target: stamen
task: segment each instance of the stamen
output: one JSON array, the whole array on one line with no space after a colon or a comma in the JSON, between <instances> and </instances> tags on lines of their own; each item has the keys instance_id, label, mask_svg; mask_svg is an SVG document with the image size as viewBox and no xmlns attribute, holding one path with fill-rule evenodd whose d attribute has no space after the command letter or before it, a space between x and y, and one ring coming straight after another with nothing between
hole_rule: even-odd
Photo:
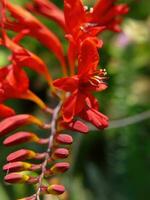
<instances>
[{"instance_id":1,"label":"stamen","mask_svg":"<svg viewBox=\"0 0 150 200\"><path fill-rule=\"evenodd\" d=\"M84 10L86 13L89 9L89 7L88 6L84 6Z\"/></svg>"},{"instance_id":2,"label":"stamen","mask_svg":"<svg viewBox=\"0 0 150 200\"><path fill-rule=\"evenodd\" d=\"M91 13L93 13L94 10L92 6L89 11Z\"/></svg>"}]
</instances>

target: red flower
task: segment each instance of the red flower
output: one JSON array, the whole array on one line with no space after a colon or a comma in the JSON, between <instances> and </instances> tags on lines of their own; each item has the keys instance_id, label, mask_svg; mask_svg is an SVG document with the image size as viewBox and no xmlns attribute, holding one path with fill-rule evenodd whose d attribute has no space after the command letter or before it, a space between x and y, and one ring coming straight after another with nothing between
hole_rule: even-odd
<instances>
[{"instance_id":1,"label":"red flower","mask_svg":"<svg viewBox=\"0 0 150 200\"><path fill-rule=\"evenodd\" d=\"M33 93L29 90L29 80L26 73L20 67L14 63L13 64L6 67L0 69L0 104L5 102L6 100L16 98L27 99L32 101L38 105L44 110L48 109L47 108L47 107L43 101ZM13 115L14 111L10 108L7 107L7 108L3 106L1 111L0 113L1 117L0 118L4 118L5 116L9 116ZM5 111L6 113L3 112Z\"/></svg>"},{"instance_id":2,"label":"red flower","mask_svg":"<svg viewBox=\"0 0 150 200\"><path fill-rule=\"evenodd\" d=\"M78 48L80 45L81 41L87 37L94 37L104 30L109 29L115 31L120 31L119 24L120 26L121 21L120 16L127 13L128 11L128 6L125 4L118 5L114 5L115 0L108 0L110 1L103 0L97 1L96 5L92 8L88 9L87 7L83 5L81 0L64 0L64 9L66 25L67 33L67 38L70 40L70 44L68 52L68 57L71 70L71 71L73 75L74 70L74 66L76 57L77 56Z\"/></svg>"},{"instance_id":3,"label":"red flower","mask_svg":"<svg viewBox=\"0 0 150 200\"><path fill-rule=\"evenodd\" d=\"M0 102L2 103L6 100L12 98L19 98L24 94L27 92L29 85L29 81L27 76L25 72L20 68L16 65L14 64L0 69Z\"/></svg>"},{"instance_id":4,"label":"red flower","mask_svg":"<svg viewBox=\"0 0 150 200\"><path fill-rule=\"evenodd\" d=\"M26 66L30 68L40 74L44 75L44 76L49 83L50 85L51 83L51 78L50 74L48 70L48 68L42 60L36 55L15 42L18 38L19 39L21 38L17 37L16 36L15 41L11 40L6 34L7 33L3 32L3 39L0 40L0 44L5 46L6 47L10 50L12 51L12 53L11 60L17 64L17 66L21 67L25 67ZM20 33L20 37L23 34L25 33Z\"/></svg>"},{"instance_id":5,"label":"red flower","mask_svg":"<svg viewBox=\"0 0 150 200\"><path fill-rule=\"evenodd\" d=\"M28 30L28 35L29 35L35 38L43 44L48 48L53 51L56 56L64 67L65 63L63 52L63 48L60 41L59 40L55 35L54 33L53 33L37 19L29 12L21 7L22 6L11 4L10 2L6 1L5 4L6 7L11 14L14 18L16 20L12 20L11 18L6 19L5 22L5 27L16 32L20 32L24 30Z\"/></svg>"},{"instance_id":6,"label":"red flower","mask_svg":"<svg viewBox=\"0 0 150 200\"><path fill-rule=\"evenodd\" d=\"M110 1L102 0L98 0L97 3L92 10L90 16L90 21L91 23L95 23L99 25L100 26L105 26L106 28L107 29L118 32L118 31L120 32L121 31L119 26L122 20L121 14L122 15L127 14L129 10L128 6L125 4L123 4L115 5L116 0L108 0Z\"/></svg>"},{"instance_id":7,"label":"red flower","mask_svg":"<svg viewBox=\"0 0 150 200\"><path fill-rule=\"evenodd\" d=\"M79 33L80 30L85 31L89 31L89 28L101 26L105 26L105 29L110 29L111 27L111 30L118 31L118 28L116 30L116 24L117 26L120 24L120 20L118 22L118 18L120 19L120 16L126 14L128 11L128 6L125 4L114 5L114 2L116 2L116 0L108 0L110 1L102 0L98 0L96 4L93 8L88 9L88 7L83 5L82 0L64 0L64 4L65 8L64 13L65 11L65 17L68 33L70 33L74 36Z\"/></svg>"},{"instance_id":8,"label":"red flower","mask_svg":"<svg viewBox=\"0 0 150 200\"><path fill-rule=\"evenodd\" d=\"M58 8L54 3L47 0L34 0L34 2L32 3L27 4L27 9L28 9L33 12L35 12L42 15L47 17L55 21L56 22L65 30L65 24L64 15L63 11Z\"/></svg>"},{"instance_id":9,"label":"red flower","mask_svg":"<svg viewBox=\"0 0 150 200\"><path fill-rule=\"evenodd\" d=\"M96 91L101 91L107 88L107 86L105 82L104 83L105 75L105 70L97 70L97 66L99 61L99 57L97 49L94 42L89 38L87 38L82 44L78 60L79 64L78 69L78 75L73 76L71 77L59 79L54 81L54 86L60 89L71 93L71 95L66 101L63 106L62 110L63 114L63 118L65 122L69 122L72 121L75 116L81 116L81 113L87 113L87 109L91 108L87 105L87 101L91 101L91 105L95 102L95 98L91 95L91 92Z\"/></svg>"}]
</instances>

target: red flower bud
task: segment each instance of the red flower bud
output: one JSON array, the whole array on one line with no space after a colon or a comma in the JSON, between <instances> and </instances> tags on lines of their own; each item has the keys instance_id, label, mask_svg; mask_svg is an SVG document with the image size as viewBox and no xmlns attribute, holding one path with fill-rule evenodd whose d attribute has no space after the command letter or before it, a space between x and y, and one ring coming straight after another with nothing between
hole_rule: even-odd
<instances>
[{"instance_id":1,"label":"red flower bud","mask_svg":"<svg viewBox=\"0 0 150 200\"><path fill-rule=\"evenodd\" d=\"M11 131L12 131L24 125L31 124L35 124L39 126L43 126L43 124L40 120L35 117L31 115L25 114L21 114L23 115L19 115L13 116L3 120L3 121L0 122L0 136L4 135L10 132Z\"/></svg>"},{"instance_id":2,"label":"red flower bud","mask_svg":"<svg viewBox=\"0 0 150 200\"><path fill-rule=\"evenodd\" d=\"M17 151L16 151L12 153L7 156L7 161L11 162L18 161L22 161L23 160L35 158L36 154L35 152L27 149L22 149Z\"/></svg>"},{"instance_id":3,"label":"red flower bud","mask_svg":"<svg viewBox=\"0 0 150 200\"><path fill-rule=\"evenodd\" d=\"M69 154L69 150L65 148L59 148L55 149L52 155L52 158L55 159L60 159L67 158Z\"/></svg>"},{"instance_id":4,"label":"red flower bud","mask_svg":"<svg viewBox=\"0 0 150 200\"><path fill-rule=\"evenodd\" d=\"M8 137L4 140L3 144L7 146L11 146L27 142L31 141L34 142L38 142L40 140L36 134L29 132L18 132Z\"/></svg>"},{"instance_id":5,"label":"red flower bud","mask_svg":"<svg viewBox=\"0 0 150 200\"><path fill-rule=\"evenodd\" d=\"M11 172L23 171L28 170L32 167L32 164L25 162L12 162L10 163L9 163L5 165L4 164L3 170Z\"/></svg>"},{"instance_id":6,"label":"red flower bud","mask_svg":"<svg viewBox=\"0 0 150 200\"><path fill-rule=\"evenodd\" d=\"M65 189L63 185L58 185L54 184L56 185L51 185L47 187L47 193L49 194L56 195L60 195L64 193L65 191Z\"/></svg>"},{"instance_id":7,"label":"red flower bud","mask_svg":"<svg viewBox=\"0 0 150 200\"><path fill-rule=\"evenodd\" d=\"M67 134L57 134L55 138L55 140L56 142L61 144L68 145L72 144L73 140L72 136L71 136Z\"/></svg>"},{"instance_id":8,"label":"red flower bud","mask_svg":"<svg viewBox=\"0 0 150 200\"><path fill-rule=\"evenodd\" d=\"M6 182L14 184L15 183L24 183L28 181L30 177L27 175L20 173L11 173L7 175L6 175L4 179Z\"/></svg>"},{"instance_id":9,"label":"red flower bud","mask_svg":"<svg viewBox=\"0 0 150 200\"><path fill-rule=\"evenodd\" d=\"M66 162L59 162L61 163L57 163L53 165L50 169L51 172L55 174L62 173L63 173L69 169L70 168L70 164Z\"/></svg>"}]
</instances>

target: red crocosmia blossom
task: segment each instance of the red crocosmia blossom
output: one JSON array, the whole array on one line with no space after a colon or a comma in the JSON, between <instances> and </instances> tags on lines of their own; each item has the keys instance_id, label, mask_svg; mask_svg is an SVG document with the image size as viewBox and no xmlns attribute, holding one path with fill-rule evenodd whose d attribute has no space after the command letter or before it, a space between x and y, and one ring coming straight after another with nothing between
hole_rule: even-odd
<instances>
[{"instance_id":1,"label":"red crocosmia blossom","mask_svg":"<svg viewBox=\"0 0 150 200\"><path fill-rule=\"evenodd\" d=\"M11 116L15 115L15 111L11 108L7 106L3 105L5 104L0 104L0 120ZM0 91L1 93L1 89Z\"/></svg>"},{"instance_id":2,"label":"red crocosmia blossom","mask_svg":"<svg viewBox=\"0 0 150 200\"><path fill-rule=\"evenodd\" d=\"M64 15L63 11L58 8L55 4L47 0L34 0L33 3L31 3L27 4L27 9L28 9L33 12L37 12L37 13L47 17L53 20L57 23L65 30L65 24Z\"/></svg>"},{"instance_id":3,"label":"red crocosmia blossom","mask_svg":"<svg viewBox=\"0 0 150 200\"><path fill-rule=\"evenodd\" d=\"M6 67L1 68L0 71L0 102L2 103L6 100L12 98L20 98L22 95L23 94L27 92L29 86L29 82L28 78L26 74L21 68L14 64Z\"/></svg>"},{"instance_id":4,"label":"red crocosmia blossom","mask_svg":"<svg viewBox=\"0 0 150 200\"><path fill-rule=\"evenodd\" d=\"M91 20L89 20L93 23L96 23L101 26L106 26L106 29L109 29L113 31L119 32L121 31L119 26L122 20L121 14L122 15L127 14L129 10L128 6L125 4L123 4L115 5L116 0L111 0L107 1L103 0L98 0L92 11L90 15Z\"/></svg>"},{"instance_id":5,"label":"red crocosmia blossom","mask_svg":"<svg viewBox=\"0 0 150 200\"><path fill-rule=\"evenodd\" d=\"M80 114L88 105L87 106L86 99L88 98L93 101L94 101L94 97L91 97L91 92L96 91L101 91L107 88L107 86L105 82L104 81L106 72L104 71L106 70L98 70L97 67L99 61L99 57L97 49L94 42L89 38L87 38L82 44L78 59L78 75L75 75L71 77L66 78L62 78L54 81L54 86L60 89L71 93L71 96L67 99L62 108L63 118L65 122L69 122L73 120L74 116L76 116Z\"/></svg>"},{"instance_id":6,"label":"red crocosmia blossom","mask_svg":"<svg viewBox=\"0 0 150 200\"><path fill-rule=\"evenodd\" d=\"M97 35L104 30L109 29L115 31L120 31L120 30L119 26L121 22L121 18L120 16L127 13L128 11L128 6L125 4L118 5L114 5L115 0L111 0L107 1L103 0L97 1L96 5L92 8L88 9L88 7L84 6L81 0L64 0L64 10L66 26L67 33L67 37L70 41L70 47L69 45L68 55L69 63L72 69L71 70L73 71L75 60L77 54L77 50L81 39L81 41L85 38L91 36L93 37Z\"/></svg>"},{"instance_id":7,"label":"red crocosmia blossom","mask_svg":"<svg viewBox=\"0 0 150 200\"><path fill-rule=\"evenodd\" d=\"M14 62L13 64L6 67L1 68L0 71L0 103L2 103L7 100L10 99L16 98L27 99L34 102L35 103L44 110L48 109L47 108L47 107L43 101L37 96L29 90L29 80L25 71L17 65ZM12 109L9 109L6 113L6 117L8 113L7 113L9 110L9 115L12 115L10 114L14 112L10 110ZM2 113L4 112L2 111L1 111ZM4 111L4 108L3 109Z\"/></svg>"},{"instance_id":8,"label":"red crocosmia blossom","mask_svg":"<svg viewBox=\"0 0 150 200\"><path fill-rule=\"evenodd\" d=\"M74 36L79 33L80 30L83 30L83 32L89 31L89 28L95 27L102 26L105 28L101 30L112 28L114 31L119 31L115 29L115 22L118 26L121 21L117 19L119 18L120 20L120 16L128 13L128 6L125 4L113 5L117 1L115 0L111 0L107 1L103 0L98 0L96 4L93 8L87 8L89 7L83 5L82 0L64 0L64 5L65 11L64 9L66 25L68 33L70 33ZM72 20L69 19L71 18Z\"/></svg>"},{"instance_id":9,"label":"red crocosmia blossom","mask_svg":"<svg viewBox=\"0 0 150 200\"><path fill-rule=\"evenodd\" d=\"M50 74L48 70L48 68L42 60L37 56L35 54L24 48L12 40L7 36L5 32L3 34L3 41L1 38L0 44L6 46L10 51L11 49L12 53L11 60L16 62L18 66L22 67L26 67L26 66L39 73L40 74L44 75L50 85L51 83L51 78Z\"/></svg>"},{"instance_id":10,"label":"red crocosmia blossom","mask_svg":"<svg viewBox=\"0 0 150 200\"><path fill-rule=\"evenodd\" d=\"M12 4L6 0L5 3L5 5L8 10L14 18L16 20L11 20L11 18L7 19L6 18L5 27L8 29L10 29L16 32L20 32L23 30L28 30L28 35L29 35L35 38L43 44L48 48L53 51L63 66L65 65L65 62L63 53L63 49L61 43L54 33L53 33L37 19L29 12L21 7L22 6Z\"/></svg>"}]
</instances>

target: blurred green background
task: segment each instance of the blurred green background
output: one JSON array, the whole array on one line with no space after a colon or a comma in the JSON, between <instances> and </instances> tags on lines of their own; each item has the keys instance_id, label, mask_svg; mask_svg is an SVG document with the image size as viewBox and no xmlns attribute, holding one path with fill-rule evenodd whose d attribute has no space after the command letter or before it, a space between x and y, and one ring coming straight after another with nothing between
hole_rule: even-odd
<instances>
[{"instance_id":1,"label":"blurred green background","mask_svg":"<svg viewBox=\"0 0 150 200\"><path fill-rule=\"evenodd\" d=\"M61 176L62 181L69 192L68 197L63 197L59 199L80 200L150 200L150 137L149 130L150 120L149 122L150 112L149 98L150 90L150 81L149 77L150 71L150 10L150 0L127 0L119 2L129 2L130 10L129 14L125 17L122 27L123 32L118 34L114 33L106 32L101 35L104 41L104 47L100 50L101 62L101 66L107 69L109 76L109 87L106 91L94 95L99 99L101 111L109 116L110 120L110 127L104 131L95 130L92 126L92 130L88 135L84 136L73 133L75 139L72 149L72 154L70 160L72 164L71 170ZM6 161L6 156L13 150L19 148L5 148L2 144L1 138L0 155L1 159L0 164L1 171L0 176L1 181L0 188L0 200L14 200L18 197L26 196L31 193L33 188L22 185L8 186L3 183L4 174L2 171L2 167ZM54 56L45 48L35 40L27 38L23 40L23 45L39 55L47 64L54 78L61 76L59 64ZM33 91L34 91L49 104L53 104L53 100L50 96L46 85L43 79L30 70L26 70L32 80L30 84ZM12 100L7 102L8 105L12 105L16 109L18 113L32 113L45 119L45 116L33 103L24 101ZM39 18L58 35L64 44L66 50L67 43L60 28L54 23L42 17ZM4 48L0 47L0 66L7 65L7 57L10 53ZM43 151L44 147L33 146L33 144L28 144L27 147L31 147L39 151ZM33 131L43 134L44 133L34 128L36 127L28 127ZM63 6L62 1L55 0L54 2L61 7ZM91 5L95 1L89 0L84 0L85 3ZM28 1L13 0L16 3L23 3ZM47 196L45 200L55 199L56 198Z\"/></svg>"}]
</instances>

